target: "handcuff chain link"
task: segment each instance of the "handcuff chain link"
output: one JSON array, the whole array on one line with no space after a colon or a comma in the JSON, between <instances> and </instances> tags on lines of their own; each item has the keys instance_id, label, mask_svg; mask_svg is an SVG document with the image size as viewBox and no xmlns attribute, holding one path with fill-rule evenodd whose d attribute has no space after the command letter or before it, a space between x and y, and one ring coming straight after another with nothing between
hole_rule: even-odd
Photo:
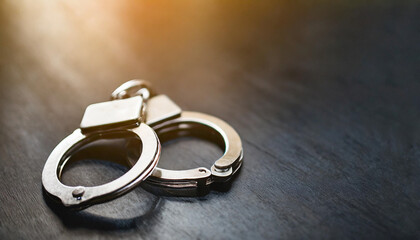
<instances>
[{"instance_id":1,"label":"handcuff chain link","mask_svg":"<svg viewBox=\"0 0 420 240\"><path fill-rule=\"evenodd\" d=\"M156 95L156 94L153 90L150 83L148 81L142 80L135 79L128 81L121 85L112 92L111 96L111 100L114 100L130 98L136 96L140 96L143 100L143 104L141 110L142 122L145 122L147 111L147 101L152 97Z\"/></svg>"}]
</instances>

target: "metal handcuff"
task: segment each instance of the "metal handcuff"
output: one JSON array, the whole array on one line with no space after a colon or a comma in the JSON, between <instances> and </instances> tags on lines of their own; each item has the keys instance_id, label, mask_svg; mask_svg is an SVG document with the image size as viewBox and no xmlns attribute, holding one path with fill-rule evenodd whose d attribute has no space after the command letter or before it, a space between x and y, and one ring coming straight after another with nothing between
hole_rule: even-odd
<instances>
[{"instance_id":1,"label":"metal handcuff","mask_svg":"<svg viewBox=\"0 0 420 240\"><path fill-rule=\"evenodd\" d=\"M156 188L171 195L180 196L194 196L206 194L213 183L220 183L229 182L242 165L243 152L241 139L236 131L228 124L220 119L203 113L184 111L165 95L156 95L152 90L149 83L143 80L131 80L118 87L111 95L111 101L93 104L86 109L79 128L59 143L54 149L46 161L42 174L42 181L44 189L52 198L57 200L67 207L82 209L92 205L112 200L131 190L141 183L146 188ZM92 187L64 185L60 180L64 167L74 153L83 146L98 139L111 138L117 136L123 136L129 139L134 137L142 142L140 146L141 153L137 160L127 157L126 162L132 167L124 175L108 183ZM214 141L225 150L223 156L216 161L209 169L203 167L186 170L170 170L157 167L161 152L161 144L159 139L164 141L191 134Z\"/></svg>"}]
</instances>

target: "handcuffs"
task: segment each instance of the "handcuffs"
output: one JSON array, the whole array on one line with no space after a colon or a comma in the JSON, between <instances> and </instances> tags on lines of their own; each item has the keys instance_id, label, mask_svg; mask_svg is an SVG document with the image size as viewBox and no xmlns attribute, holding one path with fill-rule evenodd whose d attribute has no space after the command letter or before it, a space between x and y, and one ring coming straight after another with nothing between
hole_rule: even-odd
<instances>
[{"instance_id":1,"label":"handcuffs","mask_svg":"<svg viewBox=\"0 0 420 240\"><path fill-rule=\"evenodd\" d=\"M118 87L111 95L111 101L93 104L86 109L79 128L60 142L51 153L46 162L42 174L43 187L47 194L66 207L78 209L82 209L92 205L112 200L131 190L140 184L147 189L156 189L167 194L177 196L197 196L207 194L212 183L228 183L241 167L243 156L242 143L238 134L229 124L218 118L203 113L184 111L165 95L157 95L151 88L149 82L142 80L131 80ZM64 167L72 155L79 149L89 143L99 139L111 138L117 136L123 136L128 139L132 138L141 139L141 155L136 159L127 157L126 161L131 168L122 176L108 183L93 187L64 185L60 180ZM221 147L225 149L223 156L216 161L209 169L203 167L185 170L170 170L157 167L161 152L161 145L160 140L165 141L188 135L192 135L208 139L215 142Z\"/></svg>"}]
</instances>

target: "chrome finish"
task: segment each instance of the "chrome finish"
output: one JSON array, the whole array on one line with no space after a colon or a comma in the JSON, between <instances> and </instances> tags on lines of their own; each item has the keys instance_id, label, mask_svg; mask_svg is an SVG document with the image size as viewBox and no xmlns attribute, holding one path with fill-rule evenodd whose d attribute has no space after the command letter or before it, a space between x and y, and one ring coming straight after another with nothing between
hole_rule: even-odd
<instances>
[{"instance_id":1,"label":"chrome finish","mask_svg":"<svg viewBox=\"0 0 420 240\"><path fill-rule=\"evenodd\" d=\"M216 140L219 145L223 145L225 149L223 156L217 160L215 162L212 167L211 174L215 177L214 181L223 181L230 176L237 170L236 167L242 162L242 143L238 134L229 124L218 118L206 114L195 112L183 111L180 117L156 125L150 124L158 135L158 137L172 132L181 136L191 131L197 131L199 135L214 141L215 139L214 134L218 134L220 140ZM159 167L155 170L158 171ZM153 173L152 176L156 176Z\"/></svg>"},{"instance_id":2,"label":"chrome finish","mask_svg":"<svg viewBox=\"0 0 420 240\"><path fill-rule=\"evenodd\" d=\"M154 96L155 94L152 88L151 89L151 85L148 81L135 79L131 80L124 83L115 90L111 95L111 99L113 100L118 99L122 99L131 97L136 96L142 96L143 100L147 101L150 97Z\"/></svg>"},{"instance_id":3,"label":"chrome finish","mask_svg":"<svg viewBox=\"0 0 420 240\"><path fill-rule=\"evenodd\" d=\"M230 181L231 179L240 168L242 164L243 154L241 139L235 130L229 124L218 118L203 113L183 111L179 118L172 119L153 126L159 138L163 141L167 138L171 139L182 136L193 134L214 141L219 145L225 148L223 156L214 162L210 169L203 167L186 170L169 170L157 167L149 178L141 185L148 187L160 187L160 191L171 195L184 196L194 196L206 194L209 190L212 183L224 183Z\"/></svg>"},{"instance_id":4,"label":"chrome finish","mask_svg":"<svg viewBox=\"0 0 420 240\"><path fill-rule=\"evenodd\" d=\"M143 100L140 96L136 96L127 99L117 100L93 104L89 105L86 109L80 125L81 130L85 133L92 132L98 130L103 130L116 128L121 127L137 126L142 119L142 114L141 112L143 104Z\"/></svg>"},{"instance_id":5,"label":"chrome finish","mask_svg":"<svg viewBox=\"0 0 420 240\"><path fill-rule=\"evenodd\" d=\"M140 96L135 96L127 99L118 100L90 105L86 110L81 123L80 129L76 129L73 133L60 142L51 153L47 160L42 173L42 180L43 186L47 193L54 198L59 200L65 206L80 209L85 208L91 205L111 200L131 190L150 175L157 165L161 150L161 146L158 137L153 129L141 121L144 117L142 113L144 109L144 99ZM101 185L92 187L76 186L67 186L60 182L61 175L64 167L71 155L82 146L98 139L115 136L117 134L130 135L134 135L140 139L142 143L141 148L141 154L136 162L129 171L122 176L108 183Z\"/></svg>"},{"instance_id":6,"label":"chrome finish","mask_svg":"<svg viewBox=\"0 0 420 240\"><path fill-rule=\"evenodd\" d=\"M157 167L152 175L141 185L153 191L171 195L182 196L194 196L206 194L209 190L211 184L228 182L241 167L243 156L242 143L238 134L229 124L218 118L202 113L185 111L181 112L180 108L167 97L159 97L163 95L159 95L149 99L148 106L148 113L146 117L146 123L153 127L161 141L163 141L187 135L196 135L209 140L214 141L220 146L225 149L223 156L215 161L215 163L209 169L202 167L194 169L184 170L169 170ZM135 164L135 159L128 159L130 165Z\"/></svg>"},{"instance_id":7,"label":"chrome finish","mask_svg":"<svg viewBox=\"0 0 420 240\"><path fill-rule=\"evenodd\" d=\"M148 125L155 125L171 119L176 118L180 116L182 111L180 107L177 105L165 95L159 95L152 97L148 102L148 106L146 116L146 121Z\"/></svg>"},{"instance_id":8,"label":"chrome finish","mask_svg":"<svg viewBox=\"0 0 420 240\"><path fill-rule=\"evenodd\" d=\"M43 169L42 178L43 187L49 195L61 201L64 206L82 209L94 204L111 200L129 191L146 179L143 187L158 189L162 192L180 196L194 196L206 194L213 183L224 183L229 182L242 165L243 153L241 140L238 134L229 124L218 118L201 113L184 111L165 95L156 95L151 89L149 83L143 80L132 80L123 84L114 91L111 96L112 101L90 105L86 110L79 128L59 143L50 155ZM132 167L129 171L119 178L103 185L91 187L79 186L67 186L60 182L60 178L65 165L73 153L82 146L95 140L114 136L117 134L125 134L129 140L134 135L142 141L141 154L138 159L131 159L127 156L128 162ZM159 139L166 140L186 135L195 135L215 142L225 150L223 156L215 161L209 169L203 167L186 170L169 170L156 167L161 153L161 147Z\"/></svg>"}]
</instances>

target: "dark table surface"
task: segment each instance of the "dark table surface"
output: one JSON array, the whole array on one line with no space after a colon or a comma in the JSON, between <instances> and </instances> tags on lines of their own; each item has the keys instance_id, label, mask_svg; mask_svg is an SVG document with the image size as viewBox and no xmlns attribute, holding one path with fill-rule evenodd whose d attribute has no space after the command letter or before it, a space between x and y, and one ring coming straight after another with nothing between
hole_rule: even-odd
<instances>
[{"instance_id":1,"label":"dark table surface","mask_svg":"<svg viewBox=\"0 0 420 240\"><path fill-rule=\"evenodd\" d=\"M420 2L358 1L293 1L289 3L277 1L75 1L6 1L0 7L0 239L96 239L100 238L191 239L325 239L420 238L420 20ZM157 196L139 187L117 200L92 207L80 212L68 212L48 202L42 191L41 174L45 161L54 147L78 126L86 106L92 103L105 101L118 85L134 77L150 80L157 91L168 95L184 109L203 112L220 117L232 125L242 137L244 152L244 166L228 192L212 191L204 197L188 198ZM160 166L176 169L204 166L209 167L222 152L214 144L196 138L185 138L164 145ZM99 153L85 161L77 162L67 168L62 180L67 184L96 184L113 180L128 170L120 165L103 162Z\"/></svg>"}]
</instances>

